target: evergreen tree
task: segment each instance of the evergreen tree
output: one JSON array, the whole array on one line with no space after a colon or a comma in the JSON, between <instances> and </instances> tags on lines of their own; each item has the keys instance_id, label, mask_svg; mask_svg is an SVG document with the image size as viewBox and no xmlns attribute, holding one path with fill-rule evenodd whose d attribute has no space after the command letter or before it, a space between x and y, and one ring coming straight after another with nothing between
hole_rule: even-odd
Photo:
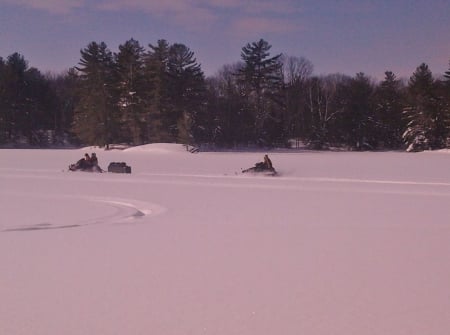
<instances>
[{"instance_id":1,"label":"evergreen tree","mask_svg":"<svg viewBox=\"0 0 450 335\"><path fill-rule=\"evenodd\" d=\"M26 112L26 83L25 74L28 68L28 64L22 55L15 53L7 57L3 67L3 90L4 120L4 132L5 130L7 140L14 140L15 137L21 134L25 128Z\"/></svg>"},{"instance_id":2,"label":"evergreen tree","mask_svg":"<svg viewBox=\"0 0 450 335\"><path fill-rule=\"evenodd\" d=\"M398 148L403 144L402 135L405 125L402 116L404 100L403 93L403 89L401 81L396 78L395 74L388 70L385 74L385 78L377 88L375 100L378 124L377 125L377 136L386 148Z\"/></svg>"},{"instance_id":3,"label":"evergreen tree","mask_svg":"<svg viewBox=\"0 0 450 335\"><path fill-rule=\"evenodd\" d=\"M149 44L150 50L145 57L145 73L148 89L147 93L150 104L147 111L147 135L150 142L169 142L173 140L169 133L171 122L169 117L171 109L169 95L170 90L169 85L168 65L169 61L169 52L170 44L165 40L158 40L156 45Z\"/></svg>"},{"instance_id":4,"label":"evergreen tree","mask_svg":"<svg viewBox=\"0 0 450 335\"><path fill-rule=\"evenodd\" d=\"M446 119L447 135L446 146L449 147L450 145L450 68L449 66L449 70L445 72L443 80L439 83L439 91L441 92L439 96L441 101L441 106L442 112ZM449 64L450 65L450 61Z\"/></svg>"},{"instance_id":5,"label":"evergreen tree","mask_svg":"<svg viewBox=\"0 0 450 335\"><path fill-rule=\"evenodd\" d=\"M244 108L244 102L240 92L239 83L235 74L242 68L243 64L238 63L231 65L224 65L215 76L207 79L207 108L209 117L213 120L214 127L212 131L211 141L220 146L231 147L248 142L251 138L247 137L250 132L247 126L253 122L251 116Z\"/></svg>"},{"instance_id":6,"label":"evergreen tree","mask_svg":"<svg viewBox=\"0 0 450 335\"><path fill-rule=\"evenodd\" d=\"M53 126L51 114L51 96L47 79L35 68L29 68L28 63L23 56L17 53L12 53L6 61L0 60L0 140L4 142L15 141L19 139L25 140L30 144L40 144L40 137L38 133Z\"/></svg>"},{"instance_id":7,"label":"evergreen tree","mask_svg":"<svg viewBox=\"0 0 450 335\"><path fill-rule=\"evenodd\" d=\"M449 69L445 72L443 80L443 94L446 100L447 107L447 109L450 104L450 61L449 64Z\"/></svg>"},{"instance_id":8,"label":"evergreen tree","mask_svg":"<svg viewBox=\"0 0 450 335\"><path fill-rule=\"evenodd\" d=\"M449 63L449 69L445 72L444 77L447 84L450 85L450 60Z\"/></svg>"},{"instance_id":9,"label":"evergreen tree","mask_svg":"<svg viewBox=\"0 0 450 335\"><path fill-rule=\"evenodd\" d=\"M201 130L206 128L203 123L205 94L205 81L201 66L197 62L192 51L184 45L176 43L170 46L169 51L168 65L167 67L168 71L170 106L167 116L170 126L169 125L174 140L189 143L196 137L201 137Z\"/></svg>"},{"instance_id":10,"label":"evergreen tree","mask_svg":"<svg viewBox=\"0 0 450 335\"><path fill-rule=\"evenodd\" d=\"M364 73L358 73L355 77L350 80L343 93L342 113L340 114L342 130L344 131L343 138L345 143L358 150L374 148L377 144L376 133L376 122L373 103L374 85Z\"/></svg>"},{"instance_id":11,"label":"evergreen tree","mask_svg":"<svg viewBox=\"0 0 450 335\"><path fill-rule=\"evenodd\" d=\"M308 98L308 81L312 75L313 69L312 63L304 58L292 57L282 57L284 81L285 83L285 96L286 114L284 118L285 126L284 124L285 131L289 137L301 138L305 139L310 137L312 125L311 115L307 107L309 99Z\"/></svg>"},{"instance_id":12,"label":"evergreen tree","mask_svg":"<svg viewBox=\"0 0 450 335\"><path fill-rule=\"evenodd\" d=\"M79 102L75 109L73 129L83 143L104 146L108 146L117 136L119 123L117 110L118 104L118 99L116 91L116 82L114 81L115 67L113 60L113 55L104 42L99 43L91 42L86 48L81 50L80 66L76 68L80 72L79 85Z\"/></svg>"},{"instance_id":13,"label":"evergreen tree","mask_svg":"<svg viewBox=\"0 0 450 335\"><path fill-rule=\"evenodd\" d=\"M139 145L145 142L146 128L146 119L145 115L147 103L146 94L148 87L146 86L143 67L144 65L144 49L135 39L131 39L119 46L119 52L115 55L117 93L119 98L118 107L120 112L121 130L120 138L135 145Z\"/></svg>"},{"instance_id":14,"label":"evergreen tree","mask_svg":"<svg viewBox=\"0 0 450 335\"><path fill-rule=\"evenodd\" d=\"M66 142L69 140L68 136L71 131L72 127L75 107L78 103L79 98L77 94L78 82L79 78L75 69L71 68L66 73L50 78L50 87L55 96L54 111L54 129L59 140Z\"/></svg>"},{"instance_id":15,"label":"evergreen tree","mask_svg":"<svg viewBox=\"0 0 450 335\"><path fill-rule=\"evenodd\" d=\"M8 109L6 100L7 94L7 90L8 84L6 78L6 64L2 57L0 57L0 143L6 142L8 136L7 135L8 125L7 127L8 113Z\"/></svg>"},{"instance_id":16,"label":"evergreen tree","mask_svg":"<svg viewBox=\"0 0 450 335\"><path fill-rule=\"evenodd\" d=\"M449 129L449 120L442 103L442 100L437 93L437 84L434 79L431 72L426 64L422 63L411 76L408 87L408 106L404 112L404 116L407 123L407 128L403 135L403 138L408 147L407 151L414 151L428 149L435 149L445 147Z\"/></svg>"},{"instance_id":17,"label":"evergreen tree","mask_svg":"<svg viewBox=\"0 0 450 335\"><path fill-rule=\"evenodd\" d=\"M244 85L244 90L242 94L246 97L247 103L246 107L254 114L254 137L256 141L261 142L271 143L276 140L281 140L283 136L283 122L282 118L284 105L282 96L283 84L283 77L282 64L280 60L281 54L269 58L271 46L267 41L261 39L257 42L249 43L242 48L241 57L244 62L244 66L238 73L240 80Z\"/></svg>"},{"instance_id":18,"label":"evergreen tree","mask_svg":"<svg viewBox=\"0 0 450 335\"><path fill-rule=\"evenodd\" d=\"M33 145L40 145L49 144L53 137L50 133L55 129L55 104L56 98L53 91L50 88L50 81L35 68L31 68L25 73L26 83L26 88L25 93L27 97L26 102L26 123L23 129L28 138L29 143Z\"/></svg>"}]
</instances>

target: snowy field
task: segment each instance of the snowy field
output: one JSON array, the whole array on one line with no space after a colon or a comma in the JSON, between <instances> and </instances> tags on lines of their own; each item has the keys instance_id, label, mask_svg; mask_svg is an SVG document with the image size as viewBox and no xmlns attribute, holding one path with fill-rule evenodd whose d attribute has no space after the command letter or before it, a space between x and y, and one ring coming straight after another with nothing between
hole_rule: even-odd
<instances>
[{"instance_id":1,"label":"snowy field","mask_svg":"<svg viewBox=\"0 0 450 335\"><path fill-rule=\"evenodd\" d=\"M150 145L126 150L0 150L0 335L197 335L201 334L224 335L449 335L450 324L450 154L446 152L406 153L357 153L329 152L269 153L280 177L245 176L239 172L261 160L264 153L188 153L179 145ZM67 172L67 166L92 151L96 151L101 166L106 169L110 161L123 161L132 166L132 174Z\"/></svg>"}]
</instances>

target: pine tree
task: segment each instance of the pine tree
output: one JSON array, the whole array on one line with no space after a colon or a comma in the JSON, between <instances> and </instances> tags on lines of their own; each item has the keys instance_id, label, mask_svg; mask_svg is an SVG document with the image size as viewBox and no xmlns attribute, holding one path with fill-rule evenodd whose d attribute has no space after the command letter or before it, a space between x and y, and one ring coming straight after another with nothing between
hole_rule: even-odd
<instances>
[{"instance_id":1,"label":"pine tree","mask_svg":"<svg viewBox=\"0 0 450 335\"><path fill-rule=\"evenodd\" d=\"M54 77L50 79L51 90L55 96L55 113L54 118L56 135L60 141L67 141L73 123L74 109L78 102L79 98L77 95L78 82L79 78L75 69L71 68L65 73Z\"/></svg>"},{"instance_id":2,"label":"pine tree","mask_svg":"<svg viewBox=\"0 0 450 335\"><path fill-rule=\"evenodd\" d=\"M79 88L78 93L80 98L75 110L73 130L82 142L88 144L104 146L108 146L117 137L119 120L117 111L118 103L118 97L116 91L116 83L114 79L114 69L113 55L104 42L99 43L91 42L86 48L81 50L80 66L76 68L79 72Z\"/></svg>"},{"instance_id":3,"label":"pine tree","mask_svg":"<svg viewBox=\"0 0 450 335\"><path fill-rule=\"evenodd\" d=\"M17 136L21 135L25 127L26 117L26 72L28 69L28 64L24 57L18 53L14 53L7 57L6 61L3 66L2 90L4 130L5 131L7 140L12 140Z\"/></svg>"},{"instance_id":4,"label":"pine tree","mask_svg":"<svg viewBox=\"0 0 450 335\"><path fill-rule=\"evenodd\" d=\"M408 89L408 102L409 106L404 110L404 116L407 122L407 127L403 135L403 138L408 147L407 151L413 151L429 149L435 149L445 147L449 130L449 121L448 116L443 107L442 100L437 93L437 84L434 79L431 72L426 64L422 63L413 74L410 79Z\"/></svg>"},{"instance_id":5,"label":"pine tree","mask_svg":"<svg viewBox=\"0 0 450 335\"><path fill-rule=\"evenodd\" d=\"M383 143L385 148L398 148L403 144L402 135L405 125L402 117L404 96L403 98L403 88L400 80L398 80L393 72L387 71L385 74L385 78L377 88L376 92L375 101L378 122L377 127L377 136Z\"/></svg>"},{"instance_id":6,"label":"pine tree","mask_svg":"<svg viewBox=\"0 0 450 335\"><path fill-rule=\"evenodd\" d=\"M364 73L358 73L355 77L351 79L343 92L342 99L342 113L340 114L342 130L344 131L344 139L345 143L358 150L374 148L377 144L376 137L376 121L373 103L374 85Z\"/></svg>"},{"instance_id":7,"label":"pine tree","mask_svg":"<svg viewBox=\"0 0 450 335\"><path fill-rule=\"evenodd\" d=\"M169 142L173 139L169 134L169 130L171 123L168 118L170 108L169 97L169 81L168 72L169 52L170 44L165 40L158 40L156 45L149 44L150 50L145 56L145 75L147 80L149 105L147 112L147 135L150 142Z\"/></svg>"},{"instance_id":8,"label":"pine tree","mask_svg":"<svg viewBox=\"0 0 450 335\"><path fill-rule=\"evenodd\" d=\"M6 78L6 64L2 57L0 57L0 143L6 142L8 138L8 108L6 98L7 100L7 90L8 84Z\"/></svg>"},{"instance_id":9,"label":"pine tree","mask_svg":"<svg viewBox=\"0 0 450 335\"><path fill-rule=\"evenodd\" d=\"M449 63L449 69L445 72L444 77L447 84L450 85L450 60Z\"/></svg>"},{"instance_id":10,"label":"pine tree","mask_svg":"<svg viewBox=\"0 0 450 335\"><path fill-rule=\"evenodd\" d=\"M313 69L312 63L304 58L292 57L282 57L284 82L286 86L285 92L286 115L284 118L285 126L284 124L285 131L290 138L301 138L305 139L310 137L312 122L311 115L307 107L309 99L308 81L312 75Z\"/></svg>"},{"instance_id":11,"label":"pine tree","mask_svg":"<svg viewBox=\"0 0 450 335\"><path fill-rule=\"evenodd\" d=\"M446 118L447 128L447 135L446 146L449 147L450 145L450 66L449 68L445 73L444 75L444 79L439 85L441 93L440 97L442 98L442 106L443 114L444 114ZM450 61L449 64L450 65Z\"/></svg>"},{"instance_id":12,"label":"pine tree","mask_svg":"<svg viewBox=\"0 0 450 335\"><path fill-rule=\"evenodd\" d=\"M445 73L443 78L442 87L443 92L442 95L443 95L445 100L446 106L448 113L450 113L449 108L450 110L450 61L449 64L449 68Z\"/></svg>"},{"instance_id":13,"label":"pine tree","mask_svg":"<svg viewBox=\"0 0 450 335\"><path fill-rule=\"evenodd\" d=\"M244 66L238 73L240 80L244 85L244 90L243 94L247 100L247 108L253 113L254 121L254 135L255 140L261 143L268 142L272 143L276 139L280 140L283 135L283 122L282 118L284 105L282 96L283 84L283 73L282 64L280 60L281 54L269 58L271 46L267 41L261 39L257 42L249 43L242 48L241 57L244 62Z\"/></svg>"},{"instance_id":14,"label":"pine tree","mask_svg":"<svg viewBox=\"0 0 450 335\"><path fill-rule=\"evenodd\" d=\"M7 57L6 61L0 60L0 141L15 141L19 138L26 140L30 144L40 144L40 138L38 133L53 127L52 116L52 98L48 81L35 67L28 68L28 63L23 56L16 52Z\"/></svg>"},{"instance_id":15,"label":"pine tree","mask_svg":"<svg viewBox=\"0 0 450 335\"><path fill-rule=\"evenodd\" d=\"M144 62L143 58L144 50L136 40L131 39L119 46L119 51L115 56L115 61L117 69L116 76L116 80L119 98L118 104L122 129L121 136L125 141L138 145L144 143L146 135L146 120L145 115L147 103L146 94L148 88L145 82L144 71L143 66Z\"/></svg>"},{"instance_id":16,"label":"pine tree","mask_svg":"<svg viewBox=\"0 0 450 335\"><path fill-rule=\"evenodd\" d=\"M197 62L192 51L184 45L176 43L169 48L168 71L170 104L171 108L167 116L170 123L170 129L175 140L190 144L204 125L202 124L203 120L202 115L204 111L205 91L205 84L204 75L199 64Z\"/></svg>"},{"instance_id":17,"label":"pine tree","mask_svg":"<svg viewBox=\"0 0 450 335\"><path fill-rule=\"evenodd\" d=\"M211 137L209 141L223 147L232 147L238 144L246 143L252 138L248 138L249 130L246 125L251 124L251 117L248 121L249 113L245 113L243 97L240 94L239 83L235 75L243 65L242 63L236 63L232 65L225 65L218 71L216 75L207 79L207 112L213 126Z\"/></svg>"},{"instance_id":18,"label":"pine tree","mask_svg":"<svg viewBox=\"0 0 450 335\"><path fill-rule=\"evenodd\" d=\"M24 130L28 138L29 143L33 145L42 145L51 144L48 142L53 140L51 134L56 127L55 122L55 114L56 112L54 104L56 100L54 93L50 88L50 83L48 79L40 73L40 71L35 68L30 68L25 72L26 86L25 92L26 98L26 122Z\"/></svg>"}]
</instances>

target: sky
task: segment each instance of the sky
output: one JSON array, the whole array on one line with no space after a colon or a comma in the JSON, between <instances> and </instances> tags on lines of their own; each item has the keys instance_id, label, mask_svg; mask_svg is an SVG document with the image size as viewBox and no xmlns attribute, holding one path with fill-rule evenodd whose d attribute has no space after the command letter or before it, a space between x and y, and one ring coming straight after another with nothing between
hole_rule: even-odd
<instances>
[{"instance_id":1,"label":"sky","mask_svg":"<svg viewBox=\"0 0 450 335\"><path fill-rule=\"evenodd\" d=\"M376 79L383 79L385 71L392 71L399 77L409 78L421 63L427 63L434 75L440 75L449 69L450 53L450 1L445 0L226 0L18 0L0 0L0 57L5 58L15 52L22 54L30 65L44 72L60 73L78 64L81 50L93 41L106 43L111 51L117 52L118 46L133 38L146 48L160 39L165 39L170 43L181 43L192 49L206 76L214 75L225 65L236 63L241 60L241 48L262 38L272 44L271 55L282 53L288 56L303 57L312 62L315 74L320 75L336 73L351 75L362 72Z\"/></svg>"}]
</instances>

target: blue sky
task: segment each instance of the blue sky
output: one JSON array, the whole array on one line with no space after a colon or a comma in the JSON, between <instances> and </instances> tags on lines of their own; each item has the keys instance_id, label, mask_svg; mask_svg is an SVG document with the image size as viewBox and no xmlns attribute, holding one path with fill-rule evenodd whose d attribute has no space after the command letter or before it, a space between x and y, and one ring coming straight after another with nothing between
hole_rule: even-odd
<instances>
[{"instance_id":1,"label":"blue sky","mask_svg":"<svg viewBox=\"0 0 450 335\"><path fill-rule=\"evenodd\" d=\"M248 43L264 38L272 45L272 54L283 53L290 56L305 57L313 63L315 74L345 73L352 76L361 71L377 79L383 79L385 70L393 71L398 77L408 78L422 62L427 63L434 74L441 74L449 69L450 53L450 0L444 0L334 0L280 0L276 1L260 0L43 0L0 0L0 56L5 58L14 52L21 53L30 64L43 72L50 71L58 73L76 65L80 58L80 49L84 48L92 41L105 42L114 53L119 45L133 37L145 47L165 38L169 43L183 43L192 50L206 75L213 75L224 65L239 62L241 48Z\"/></svg>"}]
</instances>

